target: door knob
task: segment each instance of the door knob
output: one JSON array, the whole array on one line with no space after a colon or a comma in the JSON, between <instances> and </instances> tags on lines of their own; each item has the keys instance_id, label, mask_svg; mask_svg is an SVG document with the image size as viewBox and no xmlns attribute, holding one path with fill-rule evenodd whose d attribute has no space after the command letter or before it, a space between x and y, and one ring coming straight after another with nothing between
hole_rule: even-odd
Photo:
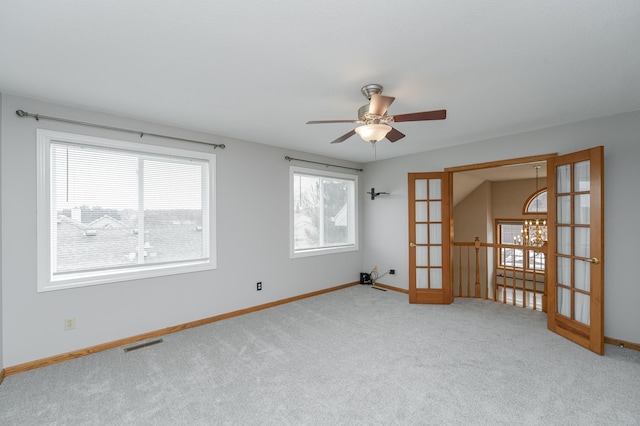
<instances>
[{"instance_id":1,"label":"door knob","mask_svg":"<svg viewBox=\"0 0 640 426\"><path fill-rule=\"evenodd\" d=\"M409 243L410 247L416 247L416 244L412 242Z\"/></svg>"},{"instance_id":2,"label":"door knob","mask_svg":"<svg viewBox=\"0 0 640 426\"><path fill-rule=\"evenodd\" d=\"M599 264L600 262L600 260L596 257L592 257L592 258L585 260L588 262L594 264Z\"/></svg>"}]
</instances>

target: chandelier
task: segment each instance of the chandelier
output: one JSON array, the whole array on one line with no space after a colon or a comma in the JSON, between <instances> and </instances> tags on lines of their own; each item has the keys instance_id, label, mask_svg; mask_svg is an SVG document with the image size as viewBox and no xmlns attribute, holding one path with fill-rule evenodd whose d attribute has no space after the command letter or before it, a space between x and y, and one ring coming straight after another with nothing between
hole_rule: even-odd
<instances>
[{"instance_id":1,"label":"chandelier","mask_svg":"<svg viewBox=\"0 0 640 426\"><path fill-rule=\"evenodd\" d=\"M518 244L536 247L541 247L547 243L547 221L538 217L534 218L536 219L525 220L521 234L514 237L514 244ZM539 210L538 182L540 165L535 165L534 167L536 171L536 189L535 193L536 201L536 215L538 214Z\"/></svg>"}]
</instances>

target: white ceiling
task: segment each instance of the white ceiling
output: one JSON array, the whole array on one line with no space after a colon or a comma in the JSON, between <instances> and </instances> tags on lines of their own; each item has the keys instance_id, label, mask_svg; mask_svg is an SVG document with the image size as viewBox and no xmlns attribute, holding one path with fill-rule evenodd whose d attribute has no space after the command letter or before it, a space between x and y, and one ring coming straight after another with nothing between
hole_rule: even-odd
<instances>
[{"instance_id":1,"label":"white ceiling","mask_svg":"<svg viewBox=\"0 0 640 426\"><path fill-rule=\"evenodd\" d=\"M640 2L636 0L507 0L355 1L155 0L120 1L116 0L31 0L27 1L0 1L0 91L236 138L362 162L374 160L373 148L355 136L340 145L328 143L353 128L350 124L305 125L308 120L357 119L357 109L368 101L360 93L361 86L371 83L383 84L385 95L397 97L388 114L397 114L445 108L449 112L446 121L395 124L407 137L393 144L384 140L375 145L377 160L623 112L640 110Z\"/></svg>"}]
</instances>

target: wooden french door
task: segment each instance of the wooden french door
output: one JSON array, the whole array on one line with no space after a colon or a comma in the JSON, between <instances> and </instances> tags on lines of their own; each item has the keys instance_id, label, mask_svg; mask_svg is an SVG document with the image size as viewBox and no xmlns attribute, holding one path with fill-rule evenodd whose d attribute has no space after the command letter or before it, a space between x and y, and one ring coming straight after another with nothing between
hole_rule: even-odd
<instances>
[{"instance_id":1,"label":"wooden french door","mask_svg":"<svg viewBox=\"0 0 640 426\"><path fill-rule=\"evenodd\" d=\"M548 328L578 344L599 354L604 354L603 301L604 270L603 183L603 146L551 158L547 162L548 202L548 254L547 268L548 284Z\"/></svg>"},{"instance_id":2,"label":"wooden french door","mask_svg":"<svg viewBox=\"0 0 640 426\"><path fill-rule=\"evenodd\" d=\"M409 299L410 303L450 304L453 300L450 266L451 228L450 200L451 196L450 174L443 172L433 173L409 173L408 179L409 219Z\"/></svg>"}]
</instances>

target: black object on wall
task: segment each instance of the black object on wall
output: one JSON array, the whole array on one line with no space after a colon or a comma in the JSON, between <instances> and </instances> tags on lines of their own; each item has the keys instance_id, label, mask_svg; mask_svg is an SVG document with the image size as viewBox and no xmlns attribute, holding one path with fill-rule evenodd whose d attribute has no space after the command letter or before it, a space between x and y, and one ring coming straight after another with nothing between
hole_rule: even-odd
<instances>
[{"instance_id":1,"label":"black object on wall","mask_svg":"<svg viewBox=\"0 0 640 426\"><path fill-rule=\"evenodd\" d=\"M372 200L376 199L374 198L380 195L387 195L390 193L386 192L375 192L375 188L371 188L371 191L366 193L371 195L371 200Z\"/></svg>"}]
</instances>

